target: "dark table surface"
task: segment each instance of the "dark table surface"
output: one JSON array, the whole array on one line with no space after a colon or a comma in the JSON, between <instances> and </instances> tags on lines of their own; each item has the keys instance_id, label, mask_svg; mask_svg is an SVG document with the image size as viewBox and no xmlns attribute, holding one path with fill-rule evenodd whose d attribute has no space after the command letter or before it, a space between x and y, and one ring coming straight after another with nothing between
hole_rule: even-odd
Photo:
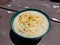
<instances>
[{"instance_id":1,"label":"dark table surface","mask_svg":"<svg viewBox=\"0 0 60 45\"><path fill-rule=\"evenodd\" d=\"M55 18L60 20L60 3L53 3L53 2L49 2L49 1L30 0L30 1L29 0L26 1L26 0L23 0L23 1L22 0L9 0L9 1L5 2L2 1L2 3L0 3L0 7L5 7L5 8L13 9L18 11L22 9L25 9L25 8L36 8L41 10L45 12L49 15L50 18ZM14 45L14 43L11 41L9 33L10 33L10 25L9 24L10 19L13 14L17 12L5 10L0 8L0 45ZM50 21L51 24L51 30L48 32L48 34L47 33L37 45L60 45L60 23L54 22L53 21ZM1 1L0 2L1 2Z\"/></svg>"}]
</instances>

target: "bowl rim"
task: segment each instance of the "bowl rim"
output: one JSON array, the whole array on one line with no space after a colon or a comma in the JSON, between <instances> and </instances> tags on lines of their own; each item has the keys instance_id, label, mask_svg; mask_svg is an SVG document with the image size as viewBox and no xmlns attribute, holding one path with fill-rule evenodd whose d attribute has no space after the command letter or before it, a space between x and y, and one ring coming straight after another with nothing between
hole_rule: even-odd
<instances>
[{"instance_id":1,"label":"bowl rim","mask_svg":"<svg viewBox=\"0 0 60 45\"><path fill-rule=\"evenodd\" d=\"M42 37L47 34L50 30L51 29L51 25L49 20L49 16L43 11L38 9L28 8L29 9L24 9L17 12L11 17L10 22L10 27L14 33L23 38L25 38L28 39L26 38L31 39L37 39ZM32 38L22 36L16 33L13 28L13 22L16 16L25 11L36 11L41 13L47 18L49 25L48 30L42 35L38 37Z\"/></svg>"}]
</instances>

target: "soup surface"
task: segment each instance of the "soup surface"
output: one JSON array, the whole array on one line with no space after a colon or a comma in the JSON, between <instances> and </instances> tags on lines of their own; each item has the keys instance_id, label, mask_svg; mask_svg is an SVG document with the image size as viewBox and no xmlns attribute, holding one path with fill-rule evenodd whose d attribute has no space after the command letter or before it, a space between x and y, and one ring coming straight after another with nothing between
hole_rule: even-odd
<instances>
[{"instance_id":1,"label":"soup surface","mask_svg":"<svg viewBox=\"0 0 60 45\"><path fill-rule=\"evenodd\" d=\"M46 33L49 27L49 23L47 19L44 15L44 14L41 13L36 11L25 11L21 13L16 16L13 22L13 26L14 30L18 35L29 38L33 38L38 37Z\"/></svg>"}]
</instances>

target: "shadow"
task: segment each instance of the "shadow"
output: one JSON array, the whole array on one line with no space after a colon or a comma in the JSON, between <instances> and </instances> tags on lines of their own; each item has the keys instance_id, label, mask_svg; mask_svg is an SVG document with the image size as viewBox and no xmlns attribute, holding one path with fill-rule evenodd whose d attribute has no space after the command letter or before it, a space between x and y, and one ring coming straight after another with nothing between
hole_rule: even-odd
<instances>
[{"instance_id":1,"label":"shadow","mask_svg":"<svg viewBox=\"0 0 60 45\"><path fill-rule=\"evenodd\" d=\"M12 42L16 45L36 45L40 40L41 42L41 38L38 40L31 40L20 37L17 35L11 30L10 31L10 37Z\"/></svg>"},{"instance_id":2,"label":"shadow","mask_svg":"<svg viewBox=\"0 0 60 45\"><path fill-rule=\"evenodd\" d=\"M49 0L52 2L60 3L60 0Z\"/></svg>"},{"instance_id":3,"label":"shadow","mask_svg":"<svg viewBox=\"0 0 60 45\"><path fill-rule=\"evenodd\" d=\"M13 0L0 0L0 5L4 5L7 4Z\"/></svg>"}]
</instances>

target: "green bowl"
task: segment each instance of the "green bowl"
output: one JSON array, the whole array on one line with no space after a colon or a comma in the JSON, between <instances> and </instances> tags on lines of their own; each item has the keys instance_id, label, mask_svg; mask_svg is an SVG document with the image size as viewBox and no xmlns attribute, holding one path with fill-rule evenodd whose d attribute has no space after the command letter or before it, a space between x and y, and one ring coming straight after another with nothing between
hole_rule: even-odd
<instances>
[{"instance_id":1,"label":"green bowl","mask_svg":"<svg viewBox=\"0 0 60 45\"><path fill-rule=\"evenodd\" d=\"M10 27L14 33L20 37L27 39L28 39L32 40L30 39L34 40L32 39L36 40L39 39L48 33L51 27L50 20L49 21L49 16L44 12L40 10L36 9L25 9L21 10L17 12L11 17L10 22ZM46 33L45 33L39 37L31 38L24 37L20 35L15 32L13 26L13 22L16 16L21 13L25 11L36 11L42 13L47 19L49 23L49 27Z\"/></svg>"}]
</instances>

